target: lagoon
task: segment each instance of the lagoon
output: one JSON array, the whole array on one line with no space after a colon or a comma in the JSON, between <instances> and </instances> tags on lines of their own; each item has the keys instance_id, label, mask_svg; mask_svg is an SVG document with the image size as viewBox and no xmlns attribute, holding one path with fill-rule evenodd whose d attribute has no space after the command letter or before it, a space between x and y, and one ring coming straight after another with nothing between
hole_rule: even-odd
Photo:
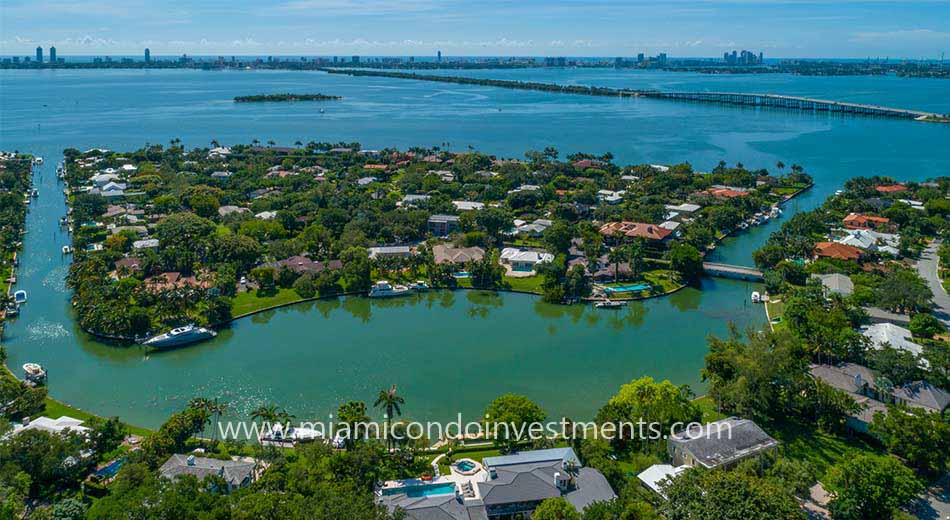
<instances>
[{"instance_id":1,"label":"lagoon","mask_svg":"<svg viewBox=\"0 0 950 520\"><path fill-rule=\"evenodd\" d=\"M232 403L236 417L265 402L284 406L300 419L322 419L346 399L372 400L380 388L396 383L406 398L405 414L415 419L440 420L476 416L495 396L508 391L528 394L552 415L586 419L623 383L646 374L703 389L699 374L708 334L726 334L729 322L760 327L765 322L762 309L747 302L754 284L708 279L702 288L610 311L545 305L533 296L462 291L442 292L383 302L352 298L302 304L240 320L211 342L178 351L148 355L140 348L118 348L96 342L75 328L63 279L70 261L59 250L70 239L57 224L65 209L54 169L64 147L131 149L180 137L186 146L206 146L213 138L226 145L259 139L292 146L295 141L358 141L370 149L448 143L450 148L519 157L527 150L554 146L562 151L612 152L620 164L690 162L699 170L709 170L720 160L773 169L776 161L802 164L816 180L815 189L790 203L786 214L813 207L852 176L877 174L917 180L950 173L950 125L796 113L638 99L599 98L376 78L353 78L316 72L155 70L0 70L0 149L28 151L46 158L35 179L41 195L31 205L17 288L28 290L30 301L3 337L14 370L31 360L49 368L51 396L95 413L120 416L134 424L154 427L193 396L220 397ZM578 69L531 69L519 71L467 71L489 77L616 86L778 92L950 112L950 81L883 77L810 78L779 75L705 76L701 74ZM745 265L778 222L729 238L712 259ZM234 96L299 91L344 96L333 104L234 104Z\"/></svg>"}]
</instances>

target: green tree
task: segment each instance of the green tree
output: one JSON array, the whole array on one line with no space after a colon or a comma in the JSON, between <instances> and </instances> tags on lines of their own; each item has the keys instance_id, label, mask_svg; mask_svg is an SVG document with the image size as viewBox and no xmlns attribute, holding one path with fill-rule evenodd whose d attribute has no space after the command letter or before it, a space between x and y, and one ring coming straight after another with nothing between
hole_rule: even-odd
<instances>
[{"instance_id":1,"label":"green tree","mask_svg":"<svg viewBox=\"0 0 950 520\"><path fill-rule=\"evenodd\" d=\"M892 518L896 510L922 491L923 485L912 472L893 457L864 454L860 454L844 458L829 469L823 482L832 495L829 508L834 518L844 520L883 519Z\"/></svg>"},{"instance_id":2,"label":"green tree","mask_svg":"<svg viewBox=\"0 0 950 520\"><path fill-rule=\"evenodd\" d=\"M909 328L914 336L926 338L931 338L936 335L943 333L945 329L942 323L934 315L923 313L913 315L910 321Z\"/></svg>"},{"instance_id":3,"label":"green tree","mask_svg":"<svg viewBox=\"0 0 950 520\"><path fill-rule=\"evenodd\" d=\"M676 423L685 424L701 420L702 412L692 400L692 393L687 385L676 386L667 380L656 382L652 377L644 376L621 386L619 390L597 414L596 421L601 424L610 423L616 428L617 434L614 444L618 449L622 450L631 445L642 451L658 447L660 438L647 438L651 432L630 431L629 425L625 430L624 424L637 424L640 420L651 425L655 424L660 431L669 432Z\"/></svg>"},{"instance_id":4,"label":"green tree","mask_svg":"<svg viewBox=\"0 0 950 520\"><path fill-rule=\"evenodd\" d=\"M506 453L516 451L519 444L528 438L528 430L532 424L541 423L546 417L545 412L526 396L508 393L498 397L489 404L484 413L486 427L492 436L493 444Z\"/></svg>"},{"instance_id":5,"label":"green tree","mask_svg":"<svg viewBox=\"0 0 950 520\"><path fill-rule=\"evenodd\" d=\"M691 469L679 475L663 489L668 499L660 506L660 513L668 520L719 519L797 519L805 520L806 516L790 493L771 481L737 471L724 471Z\"/></svg>"},{"instance_id":6,"label":"green tree","mask_svg":"<svg viewBox=\"0 0 950 520\"><path fill-rule=\"evenodd\" d=\"M581 520L581 516L571 503L562 497L554 497L542 501L531 515L532 520Z\"/></svg>"},{"instance_id":7,"label":"green tree","mask_svg":"<svg viewBox=\"0 0 950 520\"><path fill-rule=\"evenodd\" d=\"M671 268L675 271L679 273L683 281L691 285L698 285L703 273L703 262L699 252L694 246L687 244L676 244L671 248L670 255Z\"/></svg>"},{"instance_id":8,"label":"green tree","mask_svg":"<svg viewBox=\"0 0 950 520\"><path fill-rule=\"evenodd\" d=\"M945 472L950 461L950 419L920 408L898 405L888 407L887 414L876 414L870 427L870 431L881 440L890 452L900 457L917 470L927 475L937 475Z\"/></svg>"},{"instance_id":9,"label":"green tree","mask_svg":"<svg viewBox=\"0 0 950 520\"><path fill-rule=\"evenodd\" d=\"M391 434L392 432L392 422L394 417L398 415L402 415L401 406L405 403L405 399L397 394L396 386L394 383L389 390L380 390L376 400L373 405L375 409L382 407L385 411L385 417L387 428L387 445L391 446L395 444Z\"/></svg>"}]
</instances>

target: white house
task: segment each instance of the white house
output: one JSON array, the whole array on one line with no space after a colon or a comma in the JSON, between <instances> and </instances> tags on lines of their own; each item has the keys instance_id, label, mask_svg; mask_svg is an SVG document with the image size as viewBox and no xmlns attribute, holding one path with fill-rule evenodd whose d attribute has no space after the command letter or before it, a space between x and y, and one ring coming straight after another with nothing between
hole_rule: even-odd
<instances>
[{"instance_id":1,"label":"white house","mask_svg":"<svg viewBox=\"0 0 950 520\"><path fill-rule=\"evenodd\" d=\"M14 424L12 433L15 435L23 431L30 430L40 430L55 434L59 434L68 430L85 435L92 429L82 426L84 421L67 416L62 416L57 419L52 419L44 416L33 419L25 418L21 424Z\"/></svg>"},{"instance_id":2,"label":"white house","mask_svg":"<svg viewBox=\"0 0 950 520\"><path fill-rule=\"evenodd\" d=\"M485 204L480 202L466 201L452 201L453 205L455 206L458 211L475 211L480 210L484 208Z\"/></svg>"},{"instance_id":3,"label":"white house","mask_svg":"<svg viewBox=\"0 0 950 520\"><path fill-rule=\"evenodd\" d=\"M914 342L910 339L912 336L910 330L891 323L878 323L862 328L862 334L870 340L871 347L875 349L882 349L885 343L896 349L910 352L919 357L923 351L922 346ZM926 366L926 360L921 360L921 364Z\"/></svg>"},{"instance_id":4,"label":"white house","mask_svg":"<svg viewBox=\"0 0 950 520\"><path fill-rule=\"evenodd\" d=\"M554 255L544 252L514 248L505 248L501 251L500 258L500 262L504 264L510 265L513 271L526 272L534 271L537 265L544 262L550 262L554 260Z\"/></svg>"}]
</instances>

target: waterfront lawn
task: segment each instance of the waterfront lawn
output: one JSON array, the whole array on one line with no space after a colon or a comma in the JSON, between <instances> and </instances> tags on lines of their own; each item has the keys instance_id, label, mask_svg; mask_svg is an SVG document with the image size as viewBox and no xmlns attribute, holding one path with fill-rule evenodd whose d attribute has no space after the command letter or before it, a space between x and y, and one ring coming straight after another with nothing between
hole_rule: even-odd
<instances>
[{"instance_id":1,"label":"waterfront lawn","mask_svg":"<svg viewBox=\"0 0 950 520\"><path fill-rule=\"evenodd\" d=\"M683 284L679 282L675 272L667 269L654 269L643 273L642 278L638 281L631 281L613 282L602 284L605 287L618 287L630 285L638 283L647 283L654 287L660 287L659 292L654 293L651 289L632 292L615 293L610 295L610 298L618 300L644 298L656 294L666 294L681 288Z\"/></svg>"},{"instance_id":2,"label":"waterfront lawn","mask_svg":"<svg viewBox=\"0 0 950 520\"><path fill-rule=\"evenodd\" d=\"M770 296L770 300L765 303L771 327L773 331L778 331L787 329L787 325L784 320L783 316L784 310L784 305L781 295L776 295L777 301L772 301L773 296Z\"/></svg>"},{"instance_id":3,"label":"waterfront lawn","mask_svg":"<svg viewBox=\"0 0 950 520\"><path fill-rule=\"evenodd\" d=\"M273 292L261 296L256 290L241 292L236 295L232 300L232 315L236 317L271 307L292 303L303 300L295 290L291 288L278 288Z\"/></svg>"},{"instance_id":4,"label":"waterfront lawn","mask_svg":"<svg viewBox=\"0 0 950 520\"><path fill-rule=\"evenodd\" d=\"M518 278L514 277L504 277L504 282L509 290L515 291L528 292L537 294L541 294L542 290L541 286L544 280L542 276L536 275L534 276Z\"/></svg>"},{"instance_id":5,"label":"waterfront lawn","mask_svg":"<svg viewBox=\"0 0 950 520\"><path fill-rule=\"evenodd\" d=\"M702 414L702 422L706 423L721 420L727 416L718 411L715 401L710 396L703 396L694 400L693 403L700 407Z\"/></svg>"},{"instance_id":6,"label":"waterfront lawn","mask_svg":"<svg viewBox=\"0 0 950 520\"><path fill-rule=\"evenodd\" d=\"M85 422L98 417L90 413L70 406L51 398L47 397L44 403L44 410L42 415L53 419L57 419L63 416L68 416ZM151 435L152 431L144 428L138 427L123 423L128 429L129 433L142 437Z\"/></svg>"},{"instance_id":7,"label":"waterfront lawn","mask_svg":"<svg viewBox=\"0 0 950 520\"><path fill-rule=\"evenodd\" d=\"M763 429L781 443L779 449L782 454L794 459L805 460L814 466L819 480L823 479L827 471L832 465L859 454L872 454L879 455L885 452L865 441L862 437L840 435L819 431L814 423L804 423L790 420L767 422L762 425Z\"/></svg>"}]
</instances>

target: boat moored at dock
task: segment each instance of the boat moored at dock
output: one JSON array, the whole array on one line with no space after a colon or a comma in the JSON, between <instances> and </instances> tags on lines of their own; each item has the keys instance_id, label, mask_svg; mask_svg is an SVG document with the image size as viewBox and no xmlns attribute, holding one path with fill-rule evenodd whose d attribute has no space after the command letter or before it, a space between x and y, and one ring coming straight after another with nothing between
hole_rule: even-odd
<instances>
[{"instance_id":1,"label":"boat moored at dock","mask_svg":"<svg viewBox=\"0 0 950 520\"><path fill-rule=\"evenodd\" d=\"M372 287L368 295L371 298L380 298L401 296L410 294L412 290L408 287L401 285L393 285L387 281L378 281Z\"/></svg>"},{"instance_id":2,"label":"boat moored at dock","mask_svg":"<svg viewBox=\"0 0 950 520\"><path fill-rule=\"evenodd\" d=\"M181 327L175 328L165 333L154 336L145 340L142 344L148 347L156 349L168 349L186 345L210 339L217 335L216 331L203 327L197 327L192 324Z\"/></svg>"}]
</instances>

